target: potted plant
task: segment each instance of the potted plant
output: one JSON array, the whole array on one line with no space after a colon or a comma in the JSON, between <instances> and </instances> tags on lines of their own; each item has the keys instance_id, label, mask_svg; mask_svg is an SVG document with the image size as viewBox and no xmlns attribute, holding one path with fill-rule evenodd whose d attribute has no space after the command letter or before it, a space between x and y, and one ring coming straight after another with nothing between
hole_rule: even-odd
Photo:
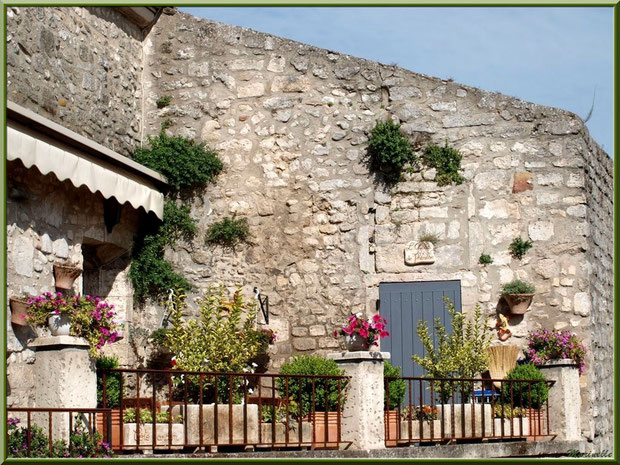
<instances>
[{"instance_id":1,"label":"potted plant","mask_svg":"<svg viewBox=\"0 0 620 465\"><path fill-rule=\"evenodd\" d=\"M70 299L65 298L61 292L52 293L46 292L38 296L29 297L27 300L28 308L25 320L35 326L39 327L48 326L53 336L70 335L70 313L73 309Z\"/></svg>"},{"instance_id":2,"label":"potted plant","mask_svg":"<svg viewBox=\"0 0 620 465\"><path fill-rule=\"evenodd\" d=\"M55 280L55 288L67 290L72 288L74 281L81 275L82 271L77 265L56 263L53 265L53 269Z\"/></svg>"},{"instance_id":3,"label":"potted plant","mask_svg":"<svg viewBox=\"0 0 620 465\"><path fill-rule=\"evenodd\" d=\"M533 363L523 363L518 365L510 371L504 379L507 380L526 380L535 382L518 381L510 382L504 382L502 388L502 396L505 402L512 398L512 407L519 407L525 410L525 414L529 419L529 430L531 435L536 436L540 436L546 429L544 425L545 419L542 409L548 399L549 387L543 374Z\"/></svg>"},{"instance_id":4,"label":"potted plant","mask_svg":"<svg viewBox=\"0 0 620 465\"><path fill-rule=\"evenodd\" d=\"M519 280L514 280L509 283L505 284L502 289L502 296L509 306L511 314L524 314L531 304L535 290L535 288L532 284Z\"/></svg>"},{"instance_id":5,"label":"potted plant","mask_svg":"<svg viewBox=\"0 0 620 465\"><path fill-rule=\"evenodd\" d=\"M400 367L391 365L387 360L384 364L384 378L396 378L389 380L386 384L386 388L384 394L384 421L386 425L386 430L388 445L396 445L396 440L398 437L398 429L400 422L398 412L405 396L406 387L406 383L401 377L401 371Z\"/></svg>"},{"instance_id":6,"label":"potted plant","mask_svg":"<svg viewBox=\"0 0 620 465\"><path fill-rule=\"evenodd\" d=\"M338 421L346 401L348 384L347 379L321 378L310 378L316 375L337 377L344 375L344 370L340 369L335 361L316 356L301 355L293 357L291 361L283 365L280 370L280 375L305 375L309 377L297 377L289 378L281 377L276 379L276 386L281 396L285 397L288 391L288 397L285 401L298 403L299 414L304 421L312 423L316 444L321 444L315 448L333 447L338 440Z\"/></svg>"},{"instance_id":7,"label":"potted plant","mask_svg":"<svg viewBox=\"0 0 620 465\"><path fill-rule=\"evenodd\" d=\"M29 296L25 295L21 297L14 296L10 297L11 319L11 323L23 326L27 326L26 316L28 309L28 300Z\"/></svg>"},{"instance_id":8,"label":"potted plant","mask_svg":"<svg viewBox=\"0 0 620 465\"><path fill-rule=\"evenodd\" d=\"M345 336L345 346L348 351L355 351L368 350L371 345L377 346L379 339L389 336L389 332L385 329L387 324L387 320L376 313L371 319L365 318L361 312L356 313L348 318L348 324L333 332L336 339L339 335Z\"/></svg>"},{"instance_id":9,"label":"potted plant","mask_svg":"<svg viewBox=\"0 0 620 465\"><path fill-rule=\"evenodd\" d=\"M578 368L580 376L585 368L585 362L586 350L581 340L573 333L561 330L555 331L551 331L544 329L529 334L528 339L528 348L526 354L527 359L536 365L540 367L551 361L566 359L572 360Z\"/></svg>"},{"instance_id":10,"label":"potted plant","mask_svg":"<svg viewBox=\"0 0 620 465\"><path fill-rule=\"evenodd\" d=\"M97 408L111 408L111 432L108 434L108 424L107 419L102 415L97 415L97 430L103 433L109 440L111 446L115 451L120 445L120 410L119 408L121 395L120 384L120 373L116 372L109 372L110 369L118 368L118 359L114 357L101 356L96 360L97 378ZM105 386L105 400L103 389L103 374L106 373Z\"/></svg>"},{"instance_id":11,"label":"potted plant","mask_svg":"<svg viewBox=\"0 0 620 465\"><path fill-rule=\"evenodd\" d=\"M91 355L96 358L104 345L113 343L118 339L117 324L113 319L116 315L113 305L109 304L97 297L87 295L66 297L60 291L54 294L47 292L38 296L28 298L29 307L26 320L36 326L49 326L52 335L69 335L86 339L90 346Z\"/></svg>"}]
</instances>

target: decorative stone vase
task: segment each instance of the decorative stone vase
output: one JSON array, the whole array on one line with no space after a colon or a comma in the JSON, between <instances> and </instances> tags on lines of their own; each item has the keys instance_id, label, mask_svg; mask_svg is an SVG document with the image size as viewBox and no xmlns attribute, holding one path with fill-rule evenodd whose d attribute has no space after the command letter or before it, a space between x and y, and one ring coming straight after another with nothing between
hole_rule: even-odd
<instances>
[{"instance_id":1,"label":"decorative stone vase","mask_svg":"<svg viewBox=\"0 0 620 465\"><path fill-rule=\"evenodd\" d=\"M82 271L81 269L75 266L71 266L60 264L54 264L53 266L55 281L55 287L59 289L67 290L72 288L74 281L81 275Z\"/></svg>"},{"instance_id":2,"label":"decorative stone vase","mask_svg":"<svg viewBox=\"0 0 620 465\"><path fill-rule=\"evenodd\" d=\"M352 335L345 335L345 345L346 349L350 352L355 351L361 351L368 350L368 345L365 338L363 338L359 333L355 333Z\"/></svg>"},{"instance_id":3,"label":"decorative stone vase","mask_svg":"<svg viewBox=\"0 0 620 465\"><path fill-rule=\"evenodd\" d=\"M70 335L70 317L68 313L62 313L58 314L51 314L48 318L48 325L53 336Z\"/></svg>"},{"instance_id":4,"label":"decorative stone vase","mask_svg":"<svg viewBox=\"0 0 620 465\"><path fill-rule=\"evenodd\" d=\"M534 294L502 294L503 299L504 298L508 305L512 314L519 315L525 314L529 307L532 301Z\"/></svg>"},{"instance_id":5,"label":"decorative stone vase","mask_svg":"<svg viewBox=\"0 0 620 465\"><path fill-rule=\"evenodd\" d=\"M28 310L28 306L27 301L16 297L10 297L11 317L11 323L22 326L27 326L28 324L25 318Z\"/></svg>"}]
</instances>

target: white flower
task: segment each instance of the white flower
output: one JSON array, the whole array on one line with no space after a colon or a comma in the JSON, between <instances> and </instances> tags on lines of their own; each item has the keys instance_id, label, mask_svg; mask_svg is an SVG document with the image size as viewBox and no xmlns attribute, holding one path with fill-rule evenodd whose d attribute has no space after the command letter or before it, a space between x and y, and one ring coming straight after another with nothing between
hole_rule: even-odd
<instances>
[{"instance_id":1,"label":"white flower","mask_svg":"<svg viewBox=\"0 0 620 465\"><path fill-rule=\"evenodd\" d=\"M254 393L254 389L253 388L249 388L248 391L249 394L253 394Z\"/></svg>"},{"instance_id":2,"label":"white flower","mask_svg":"<svg viewBox=\"0 0 620 465\"><path fill-rule=\"evenodd\" d=\"M358 312L356 315L357 318L361 318L363 316L362 312Z\"/></svg>"},{"instance_id":3,"label":"white flower","mask_svg":"<svg viewBox=\"0 0 620 465\"><path fill-rule=\"evenodd\" d=\"M257 368L258 366L256 363L252 362L251 365L253 368Z\"/></svg>"}]
</instances>

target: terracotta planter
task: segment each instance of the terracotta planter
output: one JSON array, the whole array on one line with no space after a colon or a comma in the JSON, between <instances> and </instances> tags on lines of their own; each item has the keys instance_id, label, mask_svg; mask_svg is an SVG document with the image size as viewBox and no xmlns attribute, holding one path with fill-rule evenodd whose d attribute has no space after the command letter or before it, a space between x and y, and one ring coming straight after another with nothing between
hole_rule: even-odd
<instances>
[{"instance_id":1,"label":"terracotta planter","mask_svg":"<svg viewBox=\"0 0 620 465\"><path fill-rule=\"evenodd\" d=\"M98 431L102 433L105 441L108 440L113 450L118 451L120 447L120 409L111 409L111 431L109 431L107 417L101 413L97 415L96 427Z\"/></svg>"},{"instance_id":2,"label":"terracotta planter","mask_svg":"<svg viewBox=\"0 0 620 465\"><path fill-rule=\"evenodd\" d=\"M338 436L338 412L315 412L309 416L309 420L313 425L314 433L313 437L314 449L324 449L337 448L339 439ZM327 434L326 431L326 425L327 427Z\"/></svg>"},{"instance_id":3,"label":"terracotta planter","mask_svg":"<svg viewBox=\"0 0 620 465\"><path fill-rule=\"evenodd\" d=\"M81 275L82 271L81 269L75 266L70 266L59 264L54 264L53 268L54 272L55 282L55 287L59 289L67 290L72 288L73 284L77 278Z\"/></svg>"},{"instance_id":4,"label":"terracotta planter","mask_svg":"<svg viewBox=\"0 0 620 465\"><path fill-rule=\"evenodd\" d=\"M365 338L358 334L357 332L352 335L345 335L345 346L348 351L361 351L368 350L368 346Z\"/></svg>"},{"instance_id":5,"label":"terracotta planter","mask_svg":"<svg viewBox=\"0 0 620 465\"><path fill-rule=\"evenodd\" d=\"M14 297L10 297L11 317L11 322L18 325L23 326L29 325L25 319L28 309L27 301Z\"/></svg>"},{"instance_id":6,"label":"terracotta planter","mask_svg":"<svg viewBox=\"0 0 620 465\"><path fill-rule=\"evenodd\" d=\"M505 300L509 306L511 314L520 315L525 314L531 303L533 298L534 294L503 294L502 296Z\"/></svg>"},{"instance_id":7,"label":"terracotta planter","mask_svg":"<svg viewBox=\"0 0 620 465\"><path fill-rule=\"evenodd\" d=\"M526 416L528 421L530 437L529 435L527 439L529 441L542 441L547 439L540 435L546 434L546 418L545 413L543 409L526 409Z\"/></svg>"},{"instance_id":8,"label":"terracotta planter","mask_svg":"<svg viewBox=\"0 0 620 465\"><path fill-rule=\"evenodd\" d=\"M399 436L399 424L400 426L399 412L396 410L384 411L385 432L386 446L396 446L398 442Z\"/></svg>"}]
</instances>

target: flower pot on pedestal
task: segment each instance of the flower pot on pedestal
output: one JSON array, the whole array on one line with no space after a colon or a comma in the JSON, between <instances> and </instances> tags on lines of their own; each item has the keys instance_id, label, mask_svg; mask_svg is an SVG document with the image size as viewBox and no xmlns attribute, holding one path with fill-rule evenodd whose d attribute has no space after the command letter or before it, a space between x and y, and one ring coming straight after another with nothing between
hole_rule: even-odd
<instances>
[{"instance_id":1,"label":"flower pot on pedestal","mask_svg":"<svg viewBox=\"0 0 620 465\"><path fill-rule=\"evenodd\" d=\"M69 314L65 313L61 313L57 314L50 314L48 321L48 325L51 332L52 336L70 335L70 318Z\"/></svg>"},{"instance_id":2,"label":"flower pot on pedestal","mask_svg":"<svg viewBox=\"0 0 620 465\"><path fill-rule=\"evenodd\" d=\"M510 309L511 314L520 315L525 314L529 307L532 301L534 294L502 294Z\"/></svg>"},{"instance_id":3,"label":"flower pot on pedestal","mask_svg":"<svg viewBox=\"0 0 620 465\"><path fill-rule=\"evenodd\" d=\"M345 346L348 351L359 351L368 350L368 345L365 338L364 338L358 333L354 333L351 335L345 335Z\"/></svg>"}]
</instances>

